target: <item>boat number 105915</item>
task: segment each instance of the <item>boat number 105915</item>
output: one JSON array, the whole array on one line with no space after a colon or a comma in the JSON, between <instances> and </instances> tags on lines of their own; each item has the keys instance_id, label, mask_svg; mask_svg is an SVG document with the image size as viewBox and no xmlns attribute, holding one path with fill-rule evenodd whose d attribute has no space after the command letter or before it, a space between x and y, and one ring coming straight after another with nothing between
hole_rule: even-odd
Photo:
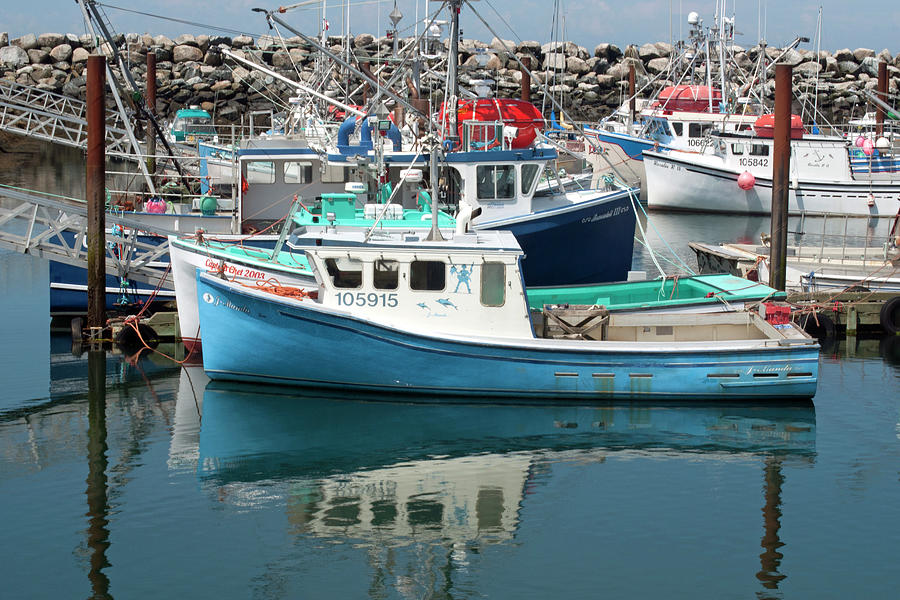
<instances>
[{"instance_id":1,"label":"boat number 105915","mask_svg":"<svg viewBox=\"0 0 900 600\"><path fill-rule=\"evenodd\" d=\"M396 293L376 293L372 292L368 293L360 292L355 293L349 292L335 293L339 306L371 306L369 307L381 306L391 308L398 306L398 299Z\"/></svg>"}]
</instances>

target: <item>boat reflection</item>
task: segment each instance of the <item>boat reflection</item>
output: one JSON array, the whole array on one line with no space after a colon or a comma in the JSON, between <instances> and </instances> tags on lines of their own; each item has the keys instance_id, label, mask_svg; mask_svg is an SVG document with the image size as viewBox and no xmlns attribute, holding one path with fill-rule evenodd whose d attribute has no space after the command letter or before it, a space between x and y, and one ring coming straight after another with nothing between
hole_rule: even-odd
<instances>
[{"instance_id":1,"label":"boat reflection","mask_svg":"<svg viewBox=\"0 0 900 600\"><path fill-rule=\"evenodd\" d=\"M291 530L296 534L378 541L379 545L400 545L438 539L444 544L509 540L518 528L520 510L528 489L541 483L535 474L562 460L602 461L611 454L644 451L690 456L692 460L721 460L737 454L775 456L780 460L812 461L815 453L815 412L812 404L784 405L538 405L451 404L434 402L378 401L320 392L299 392L210 381L204 390L200 414L191 410L196 401L186 395L190 408L176 411L176 432L197 431L196 423L177 423L177 417L199 420L197 475L217 500L247 509L284 503ZM169 456L190 457L191 435L180 435Z\"/></svg>"}]
</instances>

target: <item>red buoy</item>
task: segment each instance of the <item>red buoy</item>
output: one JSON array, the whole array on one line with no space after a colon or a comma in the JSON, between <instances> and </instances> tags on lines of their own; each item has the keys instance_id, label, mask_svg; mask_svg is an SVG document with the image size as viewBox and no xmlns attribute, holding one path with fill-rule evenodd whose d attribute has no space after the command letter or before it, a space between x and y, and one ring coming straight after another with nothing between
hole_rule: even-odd
<instances>
[{"instance_id":1,"label":"red buoy","mask_svg":"<svg viewBox=\"0 0 900 600\"><path fill-rule=\"evenodd\" d=\"M775 115L772 113L758 117L754 124L754 129L757 136L761 137L770 138L774 137ZM804 130L802 120L799 115L791 114L791 131L790 135L791 139L801 139L804 134Z\"/></svg>"},{"instance_id":2,"label":"red buoy","mask_svg":"<svg viewBox=\"0 0 900 600\"><path fill-rule=\"evenodd\" d=\"M459 128L458 134L461 140L463 134L465 121L502 121L504 125L517 128L517 133L511 144L512 148L525 148L532 144L537 136L537 132L543 128L545 123L542 114L533 104L518 99L504 98L480 98L473 100L459 100L457 109ZM440 119L444 119L444 105L441 106Z\"/></svg>"}]
</instances>

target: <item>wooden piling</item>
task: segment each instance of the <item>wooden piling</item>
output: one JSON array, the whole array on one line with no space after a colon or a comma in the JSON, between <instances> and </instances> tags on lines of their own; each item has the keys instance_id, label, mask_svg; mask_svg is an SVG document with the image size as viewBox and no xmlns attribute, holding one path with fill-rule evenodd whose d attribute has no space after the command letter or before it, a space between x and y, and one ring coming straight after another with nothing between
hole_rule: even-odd
<instances>
[{"instance_id":1,"label":"wooden piling","mask_svg":"<svg viewBox=\"0 0 900 600\"><path fill-rule=\"evenodd\" d=\"M879 62L876 94L878 98L884 102L887 101L888 82L887 73L887 63L883 62ZM885 115L885 111L881 105L876 105L876 136L883 136L883 127Z\"/></svg>"},{"instance_id":2,"label":"wooden piling","mask_svg":"<svg viewBox=\"0 0 900 600\"><path fill-rule=\"evenodd\" d=\"M530 95L531 79L530 74L531 60L531 56L523 56L521 60L522 62L522 68L520 69L522 77L521 80L521 100L524 102L530 102Z\"/></svg>"},{"instance_id":3,"label":"wooden piling","mask_svg":"<svg viewBox=\"0 0 900 600\"><path fill-rule=\"evenodd\" d=\"M106 285L105 192L105 86L106 57L102 55L89 55L87 63L87 119L86 198L88 214L87 243L88 285L88 328L101 328L105 326Z\"/></svg>"},{"instance_id":4,"label":"wooden piling","mask_svg":"<svg viewBox=\"0 0 900 600\"><path fill-rule=\"evenodd\" d=\"M635 70L634 62L630 60L629 65L628 94L629 92L629 118L631 122L634 122L636 115L636 101Z\"/></svg>"},{"instance_id":5,"label":"wooden piling","mask_svg":"<svg viewBox=\"0 0 900 600\"><path fill-rule=\"evenodd\" d=\"M156 57L155 51L149 50L146 57L147 65L146 93L147 107L150 115L155 115L157 84ZM151 126L147 126L147 168L151 176L155 174L156 166L156 138L155 129Z\"/></svg>"},{"instance_id":6,"label":"wooden piling","mask_svg":"<svg viewBox=\"0 0 900 600\"><path fill-rule=\"evenodd\" d=\"M788 64L777 64L776 69L775 107L772 204L770 233L771 237L770 252L770 269L769 286L779 290L785 290L786 278L786 257L789 187L791 116L792 90L792 67Z\"/></svg>"}]
</instances>

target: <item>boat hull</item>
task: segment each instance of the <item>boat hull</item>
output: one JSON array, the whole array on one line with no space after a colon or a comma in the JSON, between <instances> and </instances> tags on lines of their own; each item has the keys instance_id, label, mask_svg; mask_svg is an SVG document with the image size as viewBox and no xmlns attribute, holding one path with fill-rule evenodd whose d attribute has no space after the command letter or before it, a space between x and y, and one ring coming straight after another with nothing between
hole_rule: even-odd
<instances>
[{"instance_id":1,"label":"boat hull","mask_svg":"<svg viewBox=\"0 0 900 600\"><path fill-rule=\"evenodd\" d=\"M308 290L317 288L315 278L309 270L281 269L265 260L255 260L208 247L197 246L170 238L170 256L181 338L186 347L194 352L201 349L201 340L197 298L196 273L198 269L207 272L221 272L223 277L249 286L272 284L304 287Z\"/></svg>"},{"instance_id":2,"label":"boat hull","mask_svg":"<svg viewBox=\"0 0 900 600\"><path fill-rule=\"evenodd\" d=\"M530 339L498 342L405 332L322 307L315 303L285 300L263 292L239 288L198 273L199 314L204 336L204 369L212 379L275 383L284 385L480 397L614 399L657 399L662 400L811 398L815 393L818 370L818 348L816 344L752 346L712 343L701 348L664 350L658 345L641 346L618 343ZM738 375L719 376L724 371Z\"/></svg>"},{"instance_id":3,"label":"boat hull","mask_svg":"<svg viewBox=\"0 0 900 600\"><path fill-rule=\"evenodd\" d=\"M587 283L598 283L625 280L632 265L634 242L635 214L629 189L618 193L599 196L596 202L583 201L561 208L536 212L524 217L504 219L476 225L475 229L510 230L526 255L522 265L526 286L548 286Z\"/></svg>"},{"instance_id":4,"label":"boat hull","mask_svg":"<svg viewBox=\"0 0 900 600\"><path fill-rule=\"evenodd\" d=\"M772 178L756 177L754 186L748 190L742 190L737 183L739 172L726 168L700 164L671 152L665 153L646 152L644 163L647 180L648 205L649 209L744 214L770 214L772 205ZM792 215L823 213L868 216L893 215L897 213L900 188L895 182L861 181L826 182L800 180L789 184L788 213Z\"/></svg>"}]
</instances>

